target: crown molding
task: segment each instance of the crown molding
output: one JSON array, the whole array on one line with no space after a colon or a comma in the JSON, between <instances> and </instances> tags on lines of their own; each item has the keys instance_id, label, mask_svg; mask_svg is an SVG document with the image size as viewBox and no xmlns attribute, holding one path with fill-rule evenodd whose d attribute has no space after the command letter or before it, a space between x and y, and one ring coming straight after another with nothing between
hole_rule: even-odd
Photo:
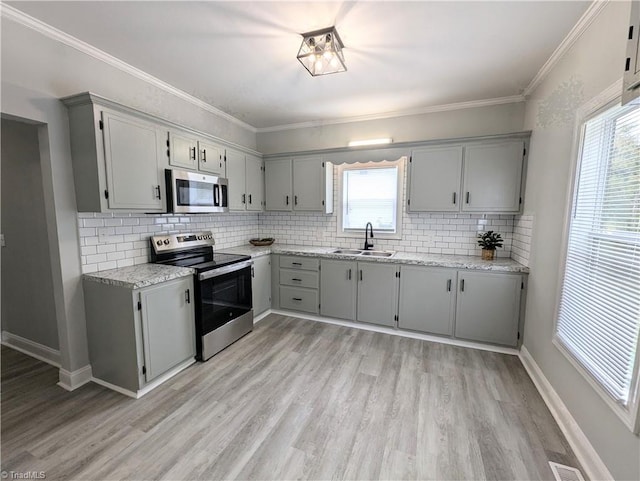
<instances>
[{"instance_id":1,"label":"crown molding","mask_svg":"<svg viewBox=\"0 0 640 481\"><path fill-rule=\"evenodd\" d=\"M591 24L602 10L609 2L609 0L594 0L571 30L555 50L528 85L523 92L524 97L529 96L539 85L560 60L581 36Z\"/></svg>"},{"instance_id":2,"label":"crown molding","mask_svg":"<svg viewBox=\"0 0 640 481\"><path fill-rule=\"evenodd\" d=\"M217 108L191 95L186 92L167 83L83 41L4 3L0 3L0 12L2 17L31 29L45 36L107 64L179 98L191 104L252 132L256 133L256 128Z\"/></svg>"},{"instance_id":3,"label":"crown molding","mask_svg":"<svg viewBox=\"0 0 640 481\"><path fill-rule=\"evenodd\" d=\"M439 105L416 109L358 116L348 117L337 119L321 120L287 124L255 129L257 133L263 133L316 127L330 125L350 123L386 119L448 111L452 111L465 109L514 103L524 102L526 98L522 95L516 95L512 96L502 97L497 98L471 101Z\"/></svg>"}]
</instances>

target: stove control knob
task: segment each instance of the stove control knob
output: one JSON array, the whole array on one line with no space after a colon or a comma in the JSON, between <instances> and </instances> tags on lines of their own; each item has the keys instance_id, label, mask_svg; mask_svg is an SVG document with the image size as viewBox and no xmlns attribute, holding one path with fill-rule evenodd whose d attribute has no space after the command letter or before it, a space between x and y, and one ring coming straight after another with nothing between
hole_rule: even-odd
<instances>
[{"instance_id":1,"label":"stove control knob","mask_svg":"<svg viewBox=\"0 0 640 481\"><path fill-rule=\"evenodd\" d=\"M159 240L155 243L159 246L162 246L163 243L162 240Z\"/></svg>"},{"instance_id":2,"label":"stove control knob","mask_svg":"<svg viewBox=\"0 0 640 481\"><path fill-rule=\"evenodd\" d=\"M197 236L198 241L199 240L202 240L203 236L201 235Z\"/></svg>"},{"instance_id":3,"label":"stove control knob","mask_svg":"<svg viewBox=\"0 0 640 481\"><path fill-rule=\"evenodd\" d=\"M163 241L165 245L168 245L170 242L170 240L168 239L166 239Z\"/></svg>"},{"instance_id":4,"label":"stove control knob","mask_svg":"<svg viewBox=\"0 0 640 481\"><path fill-rule=\"evenodd\" d=\"M212 239L212 235L210 233L207 237L207 239Z\"/></svg>"}]
</instances>

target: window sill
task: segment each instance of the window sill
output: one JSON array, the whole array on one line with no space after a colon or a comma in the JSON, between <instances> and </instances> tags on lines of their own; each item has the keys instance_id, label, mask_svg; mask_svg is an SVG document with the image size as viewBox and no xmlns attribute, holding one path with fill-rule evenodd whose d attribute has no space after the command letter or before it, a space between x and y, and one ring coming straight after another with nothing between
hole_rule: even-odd
<instances>
[{"instance_id":1,"label":"window sill","mask_svg":"<svg viewBox=\"0 0 640 481\"><path fill-rule=\"evenodd\" d=\"M400 232L392 233L374 232L373 240L375 244L375 239L401 240L402 236ZM353 239L355 238L364 240L365 234L364 230L360 232L355 231L353 232L338 232L336 235L337 238L346 238Z\"/></svg>"}]
</instances>

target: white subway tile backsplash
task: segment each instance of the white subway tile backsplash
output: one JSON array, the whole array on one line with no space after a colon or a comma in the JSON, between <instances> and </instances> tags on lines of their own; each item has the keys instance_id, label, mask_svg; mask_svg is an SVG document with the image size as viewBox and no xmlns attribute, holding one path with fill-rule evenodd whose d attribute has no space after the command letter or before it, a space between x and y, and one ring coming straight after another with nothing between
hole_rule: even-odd
<instances>
[{"instance_id":1,"label":"white subway tile backsplash","mask_svg":"<svg viewBox=\"0 0 640 481\"><path fill-rule=\"evenodd\" d=\"M515 221L513 231L513 244L511 257L518 262L526 266L529 266L530 257L531 239L533 227L534 217L533 215L520 215L515 217Z\"/></svg>"}]
</instances>

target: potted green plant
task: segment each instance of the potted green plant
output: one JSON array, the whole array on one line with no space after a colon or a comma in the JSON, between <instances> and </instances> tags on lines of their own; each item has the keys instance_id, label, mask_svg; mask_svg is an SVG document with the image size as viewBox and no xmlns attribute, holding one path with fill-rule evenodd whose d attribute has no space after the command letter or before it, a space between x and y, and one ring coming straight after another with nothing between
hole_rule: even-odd
<instances>
[{"instance_id":1,"label":"potted green plant","mask_svg":"<svg viewBox=\"0 0 640 481\"><path fill-rule=\"evenodd\" d=\"M496 248L503 247L503 240L500 234L493 231L488 231L477 235L478 239L478 243L482 250L482 260L493 260L495 253Z\"/></svg>"}]
</instances>

